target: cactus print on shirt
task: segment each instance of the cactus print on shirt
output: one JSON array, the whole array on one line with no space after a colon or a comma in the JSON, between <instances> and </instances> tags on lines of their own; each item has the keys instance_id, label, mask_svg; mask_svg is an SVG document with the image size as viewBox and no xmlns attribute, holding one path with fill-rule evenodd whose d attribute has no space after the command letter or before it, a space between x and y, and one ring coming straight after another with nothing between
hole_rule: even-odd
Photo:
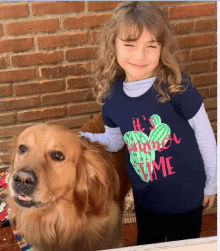
<instances>
[{"instance_id":1,"label":"cactus print on shirt","mask_svg":"<svg viewBox=\"0 0 220 251\"><path fill-rule=\"evenodd\" d=\"M130 131L124 134L124 140L128 148L130 155L130 161L136 172L141 178L144 182L153 181L152 174L154 169L155 161L155 155L157 150L161 151L166 148L166 144L168 143L171 138L171 132L170 127L166 124L161 122L160 118L156 113L150 117L149 121L153 124L149 136L148 136L143 132L135 130L135 131ZM135 129L136 128L134 124Z\"/></svg>"}]
</instances>

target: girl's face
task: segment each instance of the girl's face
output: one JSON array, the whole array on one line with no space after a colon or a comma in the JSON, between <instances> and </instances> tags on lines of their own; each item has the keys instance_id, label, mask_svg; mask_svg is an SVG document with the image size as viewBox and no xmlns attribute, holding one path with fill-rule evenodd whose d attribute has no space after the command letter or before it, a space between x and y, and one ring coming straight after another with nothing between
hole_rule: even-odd
<instances>
[{"instance_id":1,"label":"girl's face","mask_svg":"<svg viewBox=\"0 0 220 251\"><path fill-rule=\"evenodd\" d=\"M148 78L155 76L155 69L159 62L161 49L161 45L157 42L154 36L147 30L143 29L142 35L137 41L127 42L120 39L120 35L117 36L115 41L116 51L117 60L119 65L124 69L126 77L125 76L125 81L128 82L136 81Z\"/></svg>"}]
</instances>

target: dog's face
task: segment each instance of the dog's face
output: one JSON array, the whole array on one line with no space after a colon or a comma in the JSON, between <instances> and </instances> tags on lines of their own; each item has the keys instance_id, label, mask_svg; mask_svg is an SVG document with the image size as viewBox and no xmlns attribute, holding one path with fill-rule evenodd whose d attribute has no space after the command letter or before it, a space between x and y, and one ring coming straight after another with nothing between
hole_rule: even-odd
<instances>
[{"instance_id":1,"label":"dog's face","mask_svg":"<svg viewBox=\"0 0 220 251\"><path fill-rule=\"evenodd\" d=\"M45 206L54 200L63 195L67 200L71 200L71 191L73 191L76 177L76 167L79 157L82 153L82 149L80 141L76 135L66 128L59 126L50 126L45 124L41 124L28 128L19 135L15 141L15 150L9 184L10 194L14 199L18 206L26 208L41 207Z\"/></svg>"},{"instance_id":2,"label":"dog's face","mask_svg":"<svg viewBox=\"0 0 220 251\"><path fill-rule=\"evenodd\" d=\"M120 184L119 177L115 168L114 158L108 154L100 144L96 143L91 143L84 138L80 138L67 128L56 125L39 124L28 128L21 133L15 140L9 182L9 196L8 200L11 208L9 217L11 222L15 219L16 225L16 229L25 237L28 242L39 250L45 251L66 250L74 245L76 240L81 241L87 227L91 230L87 242L93 237L95 239L102 234L96 234L106 226L106 220L114 208L117 208L120 189ZM97 219L102 223L102 227L98 226L94 231L94 225Z\"/></svg>"}]
</instances>

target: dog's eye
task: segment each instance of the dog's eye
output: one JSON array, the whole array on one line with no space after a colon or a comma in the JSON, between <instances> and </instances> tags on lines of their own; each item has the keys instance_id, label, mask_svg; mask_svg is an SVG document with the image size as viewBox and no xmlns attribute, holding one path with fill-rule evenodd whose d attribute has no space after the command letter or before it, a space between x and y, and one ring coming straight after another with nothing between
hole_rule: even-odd
<instances>
[{"instance_id":1,"label":"dog's eye","mask_svg":"<svg viewBox=\"0 0 220 251\"><path fill-rule=\"evenodd\" d=\"M51 154L51 158L56 161L62 161L66 158L65 157L61 152L52 152Z\"/></svg>"},{"instance_id":2,"label":"dog's eye","mask_svg":"<svg viewBox=\"0 0 220 251\"><path fill-rule=\"evenodd\" d=\"M19 154L21 154L25 153L25 152L27 149L28 148L24 145L20 145L19 148Z\"/></svg>"}]
</instances>

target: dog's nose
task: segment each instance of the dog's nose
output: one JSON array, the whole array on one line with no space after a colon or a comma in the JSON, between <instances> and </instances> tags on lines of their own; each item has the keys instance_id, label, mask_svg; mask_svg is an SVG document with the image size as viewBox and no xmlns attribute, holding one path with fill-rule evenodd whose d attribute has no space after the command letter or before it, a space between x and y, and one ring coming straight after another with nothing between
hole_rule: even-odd
<instances>
[{"instance_id":1,"label":"dog's nose","mask_svg":"<svg viewBox=\"0 0 220 251\"><path fill-rule=\"evenodd\" d=\"M29 193L33 191L36 187L37 182L37 178L34 172L30 171L22 170L20 170L13 175L13 179L17 189L21 189L24 192L29 192Z\"/></svg>"}]
</instances>

